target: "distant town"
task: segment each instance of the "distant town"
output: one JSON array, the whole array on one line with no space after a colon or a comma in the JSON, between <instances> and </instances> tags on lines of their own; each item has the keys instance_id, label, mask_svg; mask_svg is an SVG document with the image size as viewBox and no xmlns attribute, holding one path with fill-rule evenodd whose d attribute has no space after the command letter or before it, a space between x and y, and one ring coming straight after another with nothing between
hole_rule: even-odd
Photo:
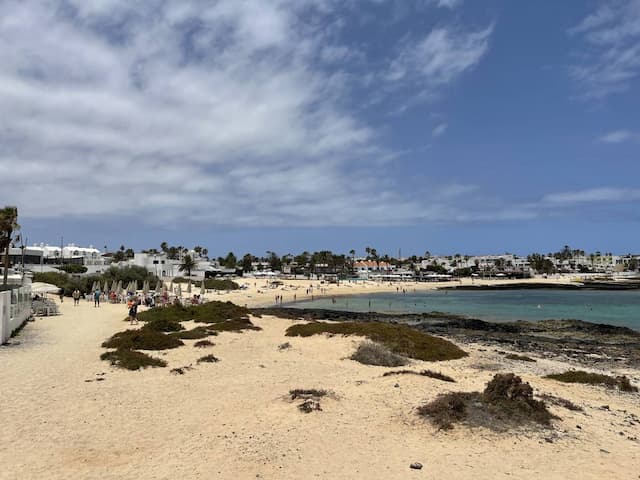
<instances>
[{"instance_id":1,"label":"distant town","mask_svg":"<svg viewBox=\"0 0 640 480\"><path fill-rule=\"evenodd\" d=\"M431 255L428 251L422 256L397 257L379 254L375 248L367 247L363 257L352 250L347 254L337 254L330 251L308 252L280 255L269 250L263 256L247 253L240 257L231 252L224 256L210 259L208 249L198 246L188 248L161 243L160 247L137 252L123 245L114 251L76 245L56 246L45 244L14 246L9 249L10 264L16 272L22 269L38 272L64 270L70 273L100 273L110 266L122 267L131 266L142 267L158 277L177 277L185 272L196 278L226 277L247 275L256 277L287 276L318 278L354 278L389 281L398 280L438 281L463 277L490 277L525 278L537 275L566 274L621 274L638 271L640 254L617 255L598 251L591 253L566 246L558 251L544 254L538 253L522 256L507 253L500 255Z\"/></svg>"}]
</instances>

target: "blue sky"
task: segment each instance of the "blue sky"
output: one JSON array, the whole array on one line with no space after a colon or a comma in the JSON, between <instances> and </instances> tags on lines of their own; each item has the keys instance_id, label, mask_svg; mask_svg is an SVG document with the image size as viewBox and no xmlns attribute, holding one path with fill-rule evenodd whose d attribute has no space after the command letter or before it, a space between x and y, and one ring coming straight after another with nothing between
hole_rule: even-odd
<instances>
[{"instance_id":1,"label":"blue sky","mask_svg":"<svg viewBox=\"0 0 640 480\"><path fill-rule=\"evenodd\" d=\"M581 248L622 253L638 251L640 228L640 0L557 2L442 0L202 0L129 2L124 0L0 0L0 140L1 204L18 204L24 235L31 241L59 243L61 236L76 243L144 248L166 241L187 246L205 245L213 254L274 251L282 253L329 248L343 252L372 246L385 253L484 253L550 251L568 244Z\"/></svg>"}]
</instances>

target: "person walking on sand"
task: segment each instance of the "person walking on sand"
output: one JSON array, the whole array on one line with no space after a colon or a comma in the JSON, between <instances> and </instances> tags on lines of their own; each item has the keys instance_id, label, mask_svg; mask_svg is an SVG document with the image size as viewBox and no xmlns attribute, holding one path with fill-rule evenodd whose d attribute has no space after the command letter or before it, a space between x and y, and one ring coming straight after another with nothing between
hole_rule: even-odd
<instances>
[{"instance_id":1,"label":"person walking on sand","mask_svg":"<svg viewBox=\"0 0 640 480\"><path fill-rule=\"evenodd\" d=\"M64 289L61 288L59 291L59 294L60 302L63 303L64 297Z\"/></svg>"},{"instance_id":2,"label":"person walking on sand","mask_svg":"<svg viewBox=\"0 0 640 480\"><path fill-rule=\"evenodd\" d=\"M129 308L129 314L130 324L132 325L135 324L133 323L138 324L137 316L137 312L138 302L135 301L134 300Z\"/></svg>"},{"instance_id":3,"label":"person walking on sand","mask_svg":"<svg viewBox=\"0 0 640 480\"><path fill-rule=\"evenodd\" d=\"M101 292L99 288L96 288L95 292L94 293L94 307L99 307L100 305Z\"/></svg>"},{"instance_id":4,"label":"person walking on sand","mask_svg":"<svg viewBox=\"0 0 640 480\"><path fill-rule=\"evenodd\" d=\"M74 306L78 306L79 304L80 296L80 292L77 288L73 291L72 295L74 302Z\"/></svg>"}]
</instances>

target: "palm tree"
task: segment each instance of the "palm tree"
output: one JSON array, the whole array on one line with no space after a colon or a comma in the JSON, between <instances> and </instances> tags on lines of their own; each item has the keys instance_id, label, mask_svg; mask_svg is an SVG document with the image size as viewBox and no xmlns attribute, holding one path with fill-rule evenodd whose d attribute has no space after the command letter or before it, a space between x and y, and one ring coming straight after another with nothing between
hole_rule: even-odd
<instances>
[{"instance_id":1,"label":"palm tree","mask_svg":"<svg viewBox=\"0 0 640 480\"><path fill-rule=\"evenodd\" d=\"M191 271L196 267L196 263L194 259L188 254L186 254L182 259L182 260L179 266L179 271L183 272L187 271L187 276L190 277L191 275Z\"/></svg>"},{"instance_id":2,"label":"palm tree","mask_svg":"<svg viewBox=\"0 0 640 480\"><path fill-rule=\"evenodd\" d=\"M7 206L0 210L0 251L4 249L4 262L3 285L6 286L8 282L9 254L9 249L11 244L13 232L19 228L17 222L18 214L17 207L13 206Z\"/></svg>"}]
</instances>

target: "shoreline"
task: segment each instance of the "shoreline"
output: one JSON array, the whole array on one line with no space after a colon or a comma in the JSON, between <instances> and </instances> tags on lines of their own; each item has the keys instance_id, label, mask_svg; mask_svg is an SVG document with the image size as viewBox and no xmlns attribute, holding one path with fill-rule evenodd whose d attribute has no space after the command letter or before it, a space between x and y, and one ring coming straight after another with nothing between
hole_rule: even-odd
<instances>
[{"instance_id":1,"label":"shoreline","mask_svg":"<svg viewBox=\"0 0 640 480\"><path fill-rule=\"evenodd\" d=\"M10 345L0 347L0 424L0 443L13 448L0 450L0 461L9 480L25 478L76 479L165 478L275 479L290 480L310 477L327 479L380 478L399 480L422 474L409 470L412 462L424 463L428 478L469 479L547 478L573 480L634 479L640 455L638 395L591 385L565 384L544 377L581 366L577 358L559 359L534 348L530 353L536 362L513 361L505 354L521 352L524 345L484 342L482 324L469 325L478 337L457 335L467 320L430 318L431 334L449 338L469 354L464 359L437 362L411 361L411 370L432 369L456 379L452 384L417 375L383 376L391 368L359 364L349 358L364 337L327 336L285 337L286 328L301 321L264 314L250 319L261 331L219 332L208 349L195 348L195 340L186 340L181 348L145 352L167 362L167 367L124 372L100 359L104 339L129 328L124 304L103 304L99 309L84 301L77 307L66 301L60 305L61 316L39 318L29 323ZM452 431L440 431L415 413L417 408L442 393L480 391L497 372L512 372L531 384L539 398L548 395L571 401L583 410L574 412L554 403L548 406L557 417L551 429L526 428L505 432L456 425ZM290 398L290 389L325 389L333 394L322 400L322 410L304 414ZM598 362L596 357L589 369L629 377L636 386L640 381L640 369L617 362ZM274 290L246 298L247 302L259 303L280 293ZM205 364L196 362L203 354L214 354L220 362ZM232 294L207 295L207 299L227 301ZM234 295L236 305L244 303L241 290ZM532 339L542 342L539 332L528 332ZM185 321L186 329L198 325ZM182 367L183 375L170 371Z\"/></svg>"}]
</instances>

